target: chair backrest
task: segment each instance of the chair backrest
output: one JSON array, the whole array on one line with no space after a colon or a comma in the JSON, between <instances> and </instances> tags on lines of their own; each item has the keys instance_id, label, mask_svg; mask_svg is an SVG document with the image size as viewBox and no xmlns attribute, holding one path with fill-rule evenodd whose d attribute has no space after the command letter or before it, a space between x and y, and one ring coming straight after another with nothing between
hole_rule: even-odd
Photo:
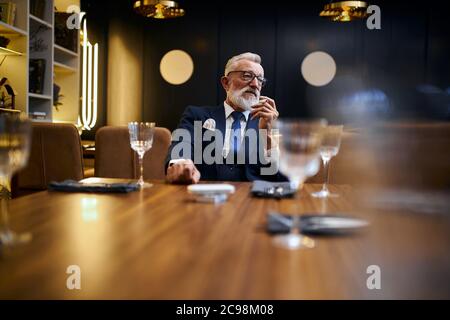
<instances>
[{"instance_id":1,"label":"chair backrest","mask_svg":"<svg viewBox=\"0 0 450 320\"><path fill-rule=\"evenodd\" d=\"M330 183L391 187L418 188L450 188L450 133L450 123L437 123L429 122L421 123L407 122L403 123L393 122L375 124L355 132L344 132L341 144L341 149L336 157L331 160L330 167ZM324 179L323 167L320 173L308 182L322 183Z\"/></svg>"},{"instance_id":2,"label":"chair backrest","mask_svg":"<svg viewBox=\"0 0 450 320\"><path fill-rule=\"evenodd\" d=\"M99 129L96 134L95 171L95 177L122 178L127 178L132 179L137 178L139 169L138 158L135 152L131 149L130 144L128 128L125 126L107 126ZM165 175L165 160L171 141L171 134L168 129L160 127L156 127L154 131L154 135L152 148L144 154L144 179L164 179Z\"/></svg>"},{"instance_id":3,"label":"chair backrest","mask_svg":"<svg viewBox=\"0 0 450 320\"><path fill-rule=\"evenodd\" d=\"M78 131L75 125L66 123L46 123L32 122L32 137L30 154L27 166L22 170L18 172L17 178L19 190L25 189L32 190L43 190L47 188L49 182L54 181L60 181L68 179L78 180L83 179L83 161L81 141Z\"/></svg>"},{"instance_id":4,"label":"chair backrest","mask_svg":"<svg viewBox=\"0 0 450 320\"><path fill-rule=\"evenodd\" d=\"M405 188L446 189L450 188L450 122L410 122L382 123L370 129L368 146L372 152L373 166L377 171L383 185L398 186Z\"/></svg>"}]
</instances>

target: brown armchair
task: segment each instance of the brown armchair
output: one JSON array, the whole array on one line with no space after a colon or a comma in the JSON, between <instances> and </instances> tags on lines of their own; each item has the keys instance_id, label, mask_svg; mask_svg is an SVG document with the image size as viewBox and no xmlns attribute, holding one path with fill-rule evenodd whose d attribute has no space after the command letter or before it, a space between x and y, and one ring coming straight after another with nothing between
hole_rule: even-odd
<instances>
[{"instance_id":1,"label":"brown armchair","mask_svg":"<svg viewBox=\"0 0 450 320\"><path fill-rule=\"evenodd\" d=\"M99 129L96 134L95 173L95 177L120 178L124 178L133 179L139 176L138 172L139 168L137 155L130 147L128 128L125 126L107 126ZM171 134L168 129L160 127L156 127L154 133L153 144L151 149L145 153L144 160L144 179L164 179L165 175L165 158L171 142Z\"/></svg>"},{"instance_id":2,"label":"brown armchair","mask_svg":"<svg viewBox=\"0 0 450 320\"><path fill-rule=\"evenodd\" d=\"M337 156L330 161L330 183L341 184L361 185L373 187L395 187L429 189L450 188L450 182L450 127L450 123L422 122L404 122L373 123L365 128L344 132L341 142L341 148ZM325 177L323 167L317 175L307 182L322 183Z\"/></svg>"},{"instance_id":3,"label":"brown armchair","mask_svg":"<svg viewBox=\"0 0 450 320\"><path fill-rule=\"evenodd\" d=\"M22 195L34 191L41 190L45 190L51 181L60 181L68 179L78 180L83 179L83 167L81 141L77 128L73 124L59 123L46 123L32 122L32 137L29 161L26 167L17 173L17 190L13 191L13 196Z\"/></svg>"}]
</instances>

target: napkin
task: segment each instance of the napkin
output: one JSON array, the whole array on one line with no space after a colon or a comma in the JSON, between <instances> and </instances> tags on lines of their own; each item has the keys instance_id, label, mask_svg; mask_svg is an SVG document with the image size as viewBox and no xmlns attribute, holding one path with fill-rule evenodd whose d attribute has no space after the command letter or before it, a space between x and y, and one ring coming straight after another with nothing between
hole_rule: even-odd
<instances>
[{"instance_id":1,"label":"napkin","mask_svg":"<svg viewBox=\"0 0 450 320\"><path fill-rule=\"evenodd\" d=\"M72 180L66 180L61 182L51 182L49 185L49 190L57 191L70 192L85 192L108 193L125 193L138 190L139 186L135 183L92 183L88 184L86 183L82 183Z\"/></svg>"},{"instance_id":2,"label":"napkin","mask_svg":"<svg viewBox=\"0 0 450 320\"><path fill-rule=\"evenodd\" d=\"M269 181L255 180L253 184L251 191L252 194L257 197L276 198L278 199L283 198L292 197L296 192L296 190L292 188L290 182L267 182Z\"/></svg>"},{"instance_id":3,"label":"napkin","mask_svg":"<svg viewBox=\"0 0 450 320\"><path fill-rule=\"evenodd\" d=\"M307 215L309 214L300 216L300 231L302 234L333 235L346 234L361 231L370 224L367 221L348 216L338 215ZM278 212L272 212L268 214L267 221L267 231L270 233L289 233L294 218L290 215L277 213Z\"/></svg>"}]
</instances>

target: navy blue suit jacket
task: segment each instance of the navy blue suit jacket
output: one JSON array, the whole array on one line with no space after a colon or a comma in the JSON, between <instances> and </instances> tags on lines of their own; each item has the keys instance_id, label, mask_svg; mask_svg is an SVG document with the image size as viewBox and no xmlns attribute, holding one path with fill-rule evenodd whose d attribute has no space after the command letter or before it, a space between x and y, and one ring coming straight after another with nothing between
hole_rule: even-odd
<instances>
[{"instance_id":1,"label":"navy blue suit jacket","mask_svg":"<svg viewBox=\"0 0 450 320\"><path fill-rule=\"evenodd\" d=\"M224 180L225 173L229 168L226 163L221 163L205 164L203 160L201 164L194 161L194 121L200 121L202 126L207 119L214 119L216 123L215 130L219 130L222 134L222 138L225 137L225 133L226 123L224 105L214 107L205 107L189 106L185 109L177 129L186 129L190 136L190 141L179 141L173 140L168 152L166 160L166 170L170 160L180 158L189 158L193 160L201 175L201 180ZM249 162L249 155L254 152L258 152L256 146L252 146L246 139L245 147L241 148L245 155L245 161L244 168L239 178L240 181L252 181L256 180L277 181L289 181L286 177L278 172L272 175L261 175L261 168L270 166L270 163L263 164L256 155L257 162ZM248 118L246 130L251 128L257 131L258 129L259 118L253 119ZM190 150L190 155L178 154L172 156L172 150L176 147L178 152L183 147ZM215 137L212 137L211 141L201 141L201 149L202 155L205 148L212 143L216 144ZM207 129L201 127L201 134L203 135ZM223 147L223 140L219 143ZM258 146L259 144L259 136L258 138ZM252 156L255 157L254 153Z\"/></svg>"}]
</instances>

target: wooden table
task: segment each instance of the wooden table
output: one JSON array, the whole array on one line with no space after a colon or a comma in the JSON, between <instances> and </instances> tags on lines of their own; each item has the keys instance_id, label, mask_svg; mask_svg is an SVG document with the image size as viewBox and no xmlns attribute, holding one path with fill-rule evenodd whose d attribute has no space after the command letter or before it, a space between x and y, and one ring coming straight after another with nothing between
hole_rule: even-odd
<instances>
[{"instance_id":1,"label":"wooden table","mask_svg":"<svg viewBox=\"0 0 450 320\"><path fill-rule=\"evenodd\" d=\"M355 204L360 196L349 186L331 186L332 190L340 193L341 197L328 200L313 199L308 193L318 189L320 185L306 185L297 198L280 200L249 197L250 183L235 183L236 191L226 203L218 205L191 202L184 186L156 183L152 188L127 194L102 194L43 192L12 200L10 205L12 229L19 231L30 231L33 235L32 243L3 251L0 257L0 298L63 299L313 299L450 298L450 221L445 215L431 215L381 211L365 208ZM371 227L363 234L337 237L316 237L316 248L291 251L274 246L270 235L265 230L266 214L271 210L292 213L328 213L349 214L370 221ZM81 290L70 290L66 288L67 268L71 265L78 265L81 271ZM378 265L381 271L381 290L368 290L366 282L368 277L367 268L371 265Z\"/></svg>"}]
</instances>

